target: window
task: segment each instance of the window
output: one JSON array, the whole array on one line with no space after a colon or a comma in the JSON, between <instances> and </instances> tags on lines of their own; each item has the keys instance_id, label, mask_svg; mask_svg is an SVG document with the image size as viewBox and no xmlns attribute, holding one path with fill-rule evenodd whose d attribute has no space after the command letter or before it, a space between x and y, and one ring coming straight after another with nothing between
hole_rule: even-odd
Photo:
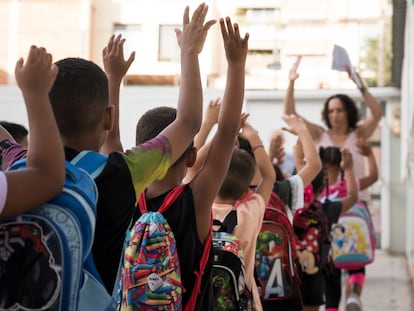
<instances>
[{"instance_id":1,"label":"window","mask_svg":"<svg viewBox=\"0 0 414 311\"><path fill-rule=\"evenodd\" d=\"M159 25L159 43L158 60L163 61L178 62L179 60L180 52L175 33L175 28L181 29L181 25Z\"/></svg>"}]
</instances>

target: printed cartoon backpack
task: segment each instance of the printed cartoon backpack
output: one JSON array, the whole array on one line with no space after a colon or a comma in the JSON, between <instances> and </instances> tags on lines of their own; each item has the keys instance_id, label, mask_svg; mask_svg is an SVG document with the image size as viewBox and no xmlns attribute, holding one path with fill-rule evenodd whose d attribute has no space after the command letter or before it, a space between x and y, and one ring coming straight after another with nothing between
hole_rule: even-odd
<instances>
[{"instance_id":1,"label":"printed cartoon backpack","mask_svg":"<svg viewBox=\"0 0 414 311\"><path fill-rule=\"evenodd\" d=\"M165 198L158 211L147 211L145 192L141 193L138 203L141 215L134 225L132 229L127 232L123 258L120 269L120 281L119 288L120 310L170 310L177 311L183 308L182 301L183 287L181 281L181 271L175 238L172 230L163 214L179 196L188 184L183 184L173 189ZM200 265L200 271L196 272L197 278L190 298L184 310L194 310L201 283L202 273L207 262L211 245L211 232L206 240Z\"/></svg>"},{"instance_id":2,"label":"printed cartoon backpack","mask_svg":"<svg viewBox=\"0 0 414 311\"><path fill-rule=\"evenodd\" d=\"M0 310L57 310L61 311L86 310L115 310L115 303L107 292L96 270L91 251L95 228L96 215L97 189L93 179L100 174L106 163L107 157L92 151L83 151L70 162L66 162L66 178L63 190L60 194L50 201L22 215L0 220ZM17 170L25 167L26 160L22 159L13 164L9 170Z\"/></svg>"},{"instance_id":3,"label":"printed cartoon backpack","mask_svg":"<svg viewBox=\"0 0 414 311\"><path fill-rule=\"evenodd\" d=\"M311 275L316 273L324 268L328 260L330 247L330 234L328 226L328 220L325 211L327 207L315 199L308 207L304 207L296 210L293 220L293 226L296 238L296 243L297 255L299 259L300 266L303 272Z\"/></svg>"},{"instance_id":4,"label":"printed cartoon backpack","mask_svg":"<svg viewBox=\"0 0 414 311\"><path fill-rule=\"evenodd\" d=\"M351 209L341 215L337 224L334 224L331 231L332 239L331 249L332 253L332 261L336 268L351 270L359 269L372 262L373 262L375 255L375 240L374 229L370 214L365 204L361 202L357 202Z\"/></svg>"},{"instance_id":5,"label":"printed cartoon backpack","mask_svg":"<svg viewBox=\"0 0 414 311\"><path fill-rule=\"evenodd\" d=\"M245 268L243 252L240 241L232 232L237 224L237 214L236 210L237 204L226 217L223 222L215 219L212 224L215 226L220 226L218 230L213 230L213 245L214 259L212 272L212 276L214 296L214 304L213 311L242 310L252 310L252 297L251 292L247 287L245 281Z\"/></svg>"},{"instance_id":6,"label":"printed cartoon backpack","mask_svg":"<svg viewBox=\"0 0 414 311\"><path fill-rule=\"evenodd\" d=\"M300 299L300 281L297 266L296 241L292 225L287 216L285 203L273 192L265 211L262 227L257 239L256 248L256 263L255 276L259 291L262 300L277 301L277 300Z\"/></svg>"}]
</instances>

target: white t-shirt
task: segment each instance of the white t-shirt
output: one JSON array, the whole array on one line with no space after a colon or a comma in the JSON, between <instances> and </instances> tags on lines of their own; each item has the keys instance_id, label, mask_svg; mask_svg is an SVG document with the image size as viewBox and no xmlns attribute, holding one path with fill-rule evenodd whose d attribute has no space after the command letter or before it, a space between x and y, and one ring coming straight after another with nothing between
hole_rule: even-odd
<instances>
[{"instance_id":1,"label":"white t-shirt","mask_svg":"<svg viewBox=\"0 0 414 311\"><path fill-rule=\"evenodd\" d=\"M6 174L5 176L4 172L0 171L0 214L1 214L4 208L6 200L7 194L7 183Z\"/></svg>"}]
</instances>

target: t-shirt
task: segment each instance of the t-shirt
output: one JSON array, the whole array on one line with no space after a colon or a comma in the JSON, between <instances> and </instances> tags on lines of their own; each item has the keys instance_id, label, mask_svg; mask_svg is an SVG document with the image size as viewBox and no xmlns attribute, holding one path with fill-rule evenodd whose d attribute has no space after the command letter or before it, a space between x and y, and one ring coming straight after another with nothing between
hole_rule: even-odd
<instances>
[{"instance_id":1,"label":"t-shirt","mask_svg":"<svg viewBox=\"0 0 414 311\"><path fill-rule=\"evenodd\" d=\"M255 310L262 310L257 286L254 279L255 256L256 244L256 240L261 228L266 205L262 197L257 194L253 194L248 200L244 201L237 206L237 224L233 233L240 241L244 255L245 265L245 278L247 286L252 290L255 306ZM228 213L233 209L233 205L229 204L222 204L214 203L212 208L213 212L213 218L223 222Z\"/></svg>"},{"instance_id":2,"label":"t-shirt","mask_svg":"<svg viewBox=\"0 0 414 311\"><path fill-rule=\"evenodd\" d=\"M204 244L200 240L198 236L195 213L194 203L192 191L190 187L186 187L179 197L176 200L163 214L171 228L175 237L180 264L182 281L183 287L187 290L183 294L183 311L187 303L194 286L195 280L195 271L199 271L199 266L204 248ZM204 311L212 310L213 306L213 290L211 276L213 261L213 252L211 243L210 248L210 256L205 268L201 284L200 292L197 298L197 306L194 311ZM169 191L161 195L147 200L147 207L149 211L156 211L162 203ZM139 209L138 216L140 216Z\"/></svg>"},{"instance_id":3,"label":"t-shirt","mask_svg":"<svg viewBox=\"0 0 414 311\"><path fill-rule=\"evenodd\" d=\"M7 184L7 180L5 175L1 170L0 173L0 214L1 214L4 208L7 196L7 190L8 192Z\"/></svg>"},{"instance_id":4,"label":"t-shirt","mask_svg":"<svg viewBox=\"0 0 414 311\"><path fill-rule=\"evenodd\" d=\"M171 147L166 137L158 136L124 153L116 152L109 154L107 162L102 172L95 180L99 193L98 197L95 236L92 250L96 267L109 293L112 293L118 269L126 231L131 222L131 218L135 210L137 199L142 191L154 180L163 178L168 170L171 162ZM21 146L16 144L3 152L3 164L8 166L24 155L26 150ZM65 154L66 160L70 161L77 155L78 151L65 147Z\"/></svg>"}]
</instances>

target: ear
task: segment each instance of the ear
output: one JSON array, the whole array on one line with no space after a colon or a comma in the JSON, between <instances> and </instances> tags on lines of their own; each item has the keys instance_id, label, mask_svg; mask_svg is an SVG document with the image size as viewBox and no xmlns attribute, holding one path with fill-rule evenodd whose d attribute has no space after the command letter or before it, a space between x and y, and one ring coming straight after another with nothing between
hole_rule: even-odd
<instances>
[{"instance_id":1,"label":"ear","mask_svg":"<svg viewBox=\"0 0 414 311\"><path fill-rule=\"evenodd\" d=\"M108 131L111 131L114 125L115 113L115 108L113 105L109 105L106 109L105 111L104 120L104 129Z\"/></svg>"},{"instance_id":2,"label":"ear","mask_svg":"<svg viewBox=\"0 0 414 311\"><path fill-rule=\"evenodd\" d=\"M188 152L186 160L186 165L187 167L191 167L195 164L197 155L197 149L198 148L194 147Z\"/></svg>"}]
</instances>

